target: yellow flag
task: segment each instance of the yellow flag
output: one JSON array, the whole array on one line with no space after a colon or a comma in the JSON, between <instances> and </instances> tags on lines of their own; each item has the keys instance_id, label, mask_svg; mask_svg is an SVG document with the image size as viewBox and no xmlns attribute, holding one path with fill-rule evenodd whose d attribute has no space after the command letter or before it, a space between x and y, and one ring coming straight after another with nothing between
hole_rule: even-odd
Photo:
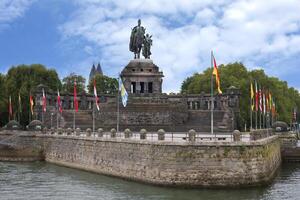
<instances>
[{"instance_id":1,"label":"yellow flag","mask_svg":"<svg viewBox=\"0 0 300 200\"><path fill-rule=\"evenodd\" d=\"M251 81L250 89L251 103L251 109L253 112L254 108L254 90L252 82Z\"/></svg>"},{"instance_id":2,"label":"yellow flag","mask_svg":"<svg viewBox=\"0 0 300 200\"><path fill-rule=\"evenodd\" d=\"M220 88L220 77L219 75L217 66L216 61L213 55L212 54L213 60L213 66L214 64L213 71L213 75L215 75L216 80L216 84L218 91L219 94L222 94L222 92Z\"/></svg>"}]
</instances>

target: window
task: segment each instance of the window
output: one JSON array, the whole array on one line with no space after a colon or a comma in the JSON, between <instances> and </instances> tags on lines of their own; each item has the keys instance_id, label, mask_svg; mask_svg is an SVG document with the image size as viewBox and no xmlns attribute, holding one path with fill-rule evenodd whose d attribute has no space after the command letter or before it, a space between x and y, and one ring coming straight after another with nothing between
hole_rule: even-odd
<instances>
[{"instance_id":1,"label":"window","mask_svg":"<svg viewBox=\"0 0 300 200\"><path fill-rule=\"evenodd\" d=\"M153 84L154 83L150 82L148 84L148 93L153 93Z\"/></svg>"},{"instance_id":2,"label":"window","mask_svg":"<svg viewBox=\"0 0 300 200\"><path fill-rule=\"evenodd\" d=\"M136 82L131 82L131 93L136 93Z\"/></svg>"},{"instance_id":3,"label":"window","mask_svg":"<svg viewBox=\"0 0 300 200\"><path fill-rule=\"evenodd\" d=\"M140 69L141 72L143 72L143 69Z\"/></svg>"},{"instance_id":4,"label":"window","mask_svg":"<svg viewBox=\"0 0 300 200\"><path fill-rule=\"evenodd\" d=\"M140 93L144 93L144 82L140 82Z\"/></svg>"}]
</instances>

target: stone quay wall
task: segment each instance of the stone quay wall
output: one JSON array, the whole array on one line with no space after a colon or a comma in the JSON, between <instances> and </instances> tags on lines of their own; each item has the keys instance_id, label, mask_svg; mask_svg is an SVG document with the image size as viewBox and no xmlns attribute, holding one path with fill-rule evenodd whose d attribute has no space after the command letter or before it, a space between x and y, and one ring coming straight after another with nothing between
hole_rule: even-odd
<instances>
[{"instance_id":1,"label":"stone quay wall","mask_svg":"<svg viewBox=\"0 0 300 200\"><path fill-rule=\"evenodd\" d=\"M76 136L37 134L30 134L17 137L16 144L25 147L33 147L33 149L43 149L43 153L42 157L48 162L70 167L117 177L154 184L170 186L191 187L229 187L252 186L265 184L272 180L281 162L280 143L277 136L272 136L255 141L243 142L183 142L179 143L173 142L137 140L117 138L100 138Z\"/></svg>"}]
</instances>

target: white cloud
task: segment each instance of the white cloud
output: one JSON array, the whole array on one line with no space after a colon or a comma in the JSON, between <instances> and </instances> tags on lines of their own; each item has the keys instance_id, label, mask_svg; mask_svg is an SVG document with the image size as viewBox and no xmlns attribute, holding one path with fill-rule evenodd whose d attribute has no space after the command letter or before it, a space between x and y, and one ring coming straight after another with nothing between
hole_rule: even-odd
<instances>
[{"instance_id":1,"label":"white cloud","mask_svg":"<svg viewBox=\"0 0 300 200\"><path fill-rule=\"evenodd\" d=\"M35 0L1 0L0 3L0 28L3 27L7 27L9 24L11 22L17 18L23 16L25 12L29 7Z\"/></svg>"},{"instance_id":2,"label":"white cloud","mask_svg":"<svg viewBox=\"0 0 300 200\"><path fill-rule=\"evenodd\" d=\"M142 18L142 25L146 27L146 31L153 35L152 59L165 73L164 88L166 92L179 91L182 80L187 76L203 70L210 65L210 51L214 49L218 63L225 63L237 61L242 61L251 68L263 65L266 70L272 72L272 66L277 65L276 73L286 72L284 66L277 66L300 52L300 17L299 13L300 7L300 1L294 0L281 1L277 0L267 0L263 1L257 0L250 1L244 0L239 1L209 0L200 1L196 0L146 0L142 1L138 0L127 1L121 0L110 1L106 0L75 0L76 9L69 20L58 28L65 38L70 40L74 37L80 37L95 45L91 47L99 50L88 49L90 53L94 52L101 53L104 70L110 75L114 75L124 67L132 58L132 54L128 50L129 37L131 28L136 25L137 18ZM271 67L269 62L264 62L268 59L274 60ZM93 58L100 58L100 55L91 54Z\"/></svg>"}]
</instances>

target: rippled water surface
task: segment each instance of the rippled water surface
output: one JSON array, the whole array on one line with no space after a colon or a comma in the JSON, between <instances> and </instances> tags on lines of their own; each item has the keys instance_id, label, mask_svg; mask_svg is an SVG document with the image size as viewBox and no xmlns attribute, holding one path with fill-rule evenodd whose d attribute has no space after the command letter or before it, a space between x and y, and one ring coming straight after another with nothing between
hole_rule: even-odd
<instances>
[{"instance_id":1,"label":"rippled water surface","mask_svg":"<svg viewBox=\"0 0 300 200\"><path fill-rule=\"evenodd\" d=\"M0 199L64 199L121 199L140 200L157 199L170 200L208 199L217 200L223 199L238 200L243 199L250 200L254 199L271 200L279 200L300 199L300 164L284 164L272 184L266 187L260 187L248 189L214 189L178 189L153 186L127 181L121 179L109 177L54 165L43 162L25 163L0 162Z\"/></svg>"}]
</instances>

